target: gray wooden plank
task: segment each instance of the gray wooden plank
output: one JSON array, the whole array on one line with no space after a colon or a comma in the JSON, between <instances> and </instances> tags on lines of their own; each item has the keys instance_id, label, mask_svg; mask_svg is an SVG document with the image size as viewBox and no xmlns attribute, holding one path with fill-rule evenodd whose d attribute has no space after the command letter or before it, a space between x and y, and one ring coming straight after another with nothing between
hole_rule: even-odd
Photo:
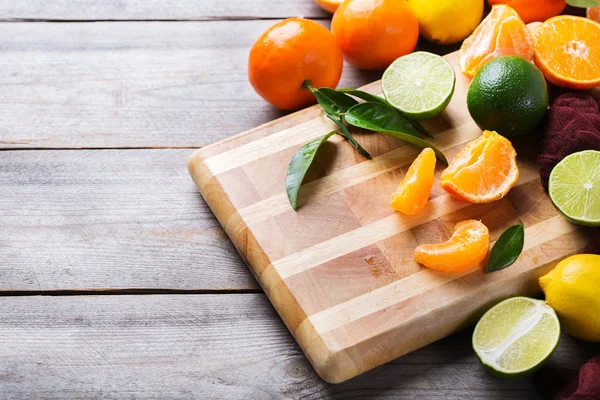
<instances>
[{"instance_id":1,"label":"gray wooden plank","mask_svg":"<svg viewBox=\"0 0 600 400\"><path fill-rule=\"evenodd\" d=\"M264 399L382 398L475 399L539 398L531 379L510 381L498 379L483 369L472 351L470 341L471 330L465 330L340 385L329 385L319 379L265 298L262 294L213 295L10 297L0 301L0 391L4 399L99 398L112 399L145 398ZM598 351L598 345L584 344L564 335L551 363L575 369Z\"/></svg>"},{"instance_id":2,"label":"gray wooden plank","mask_svg":"<svg viewBox=\"0 0 600 400\"><path fill-rule=\"evenodd\" d=\"M243 0L178 0L174 1L152 0L58 0L50 2L42 0L0 0L0 19L40 19L63 20L175 20L233 18L237 19L282 18L294 16L317 17L325 17L329 15L323 11L311 0L292 0L280 1L258 0L249 1Z\"/></svg>"},{"instance_id":3,"label":"gray wooden plank","mask_svg":"<svg viewBox=\"0 0 600 400\"><path fill-rule=\"evenodd\" d=\"M247 58L252 42L275 21L256 20L250 21L174 22L27 23L0 23L0 148L38 148L202 146L249 129L283 115L261 99L253 90L247 80ZM378 73L365 73L349 67L344 70L343 86L360 86L378 78Z\"/></svg>"},{"instance_id":4,"label":"gray wooden plank","mask_svg":"<svg viewBox=\"0 0 600 400\"><path fill-rule=\"evenodd\" d=\"M185 167L190 148L173 150L0 151L0 286L0 290L55 290L151 288L155 289L206 290L229 289L258 289L257 284L196 189Z\"/></svg>"}]
</instances>

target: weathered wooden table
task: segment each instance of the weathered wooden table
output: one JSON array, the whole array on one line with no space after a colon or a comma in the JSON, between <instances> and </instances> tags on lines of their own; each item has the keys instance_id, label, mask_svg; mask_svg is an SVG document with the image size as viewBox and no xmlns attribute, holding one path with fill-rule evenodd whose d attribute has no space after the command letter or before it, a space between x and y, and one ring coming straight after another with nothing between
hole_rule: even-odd
<instances>
[{"instance_id":1,"label":"weathered wooden table","mask_svg":"<svg viewBox=\"0 0 600 400\"><path fill-rule=\"evenodd\" d=\"M480 365L471 349L469 329L343 384L332 387L317 377L198 193L184 166L192 149L227 137L283 115L258 98L246 81L246 61L249 48L262 31L280 18L302 15L327 22L327 16L308 0L267 1L263 0L180 0L172 3L159 0L82 0L76 1L0 0L0 177L0 392L2 398L238 398L242 399L393 398L538 398L533 380L503 381L490 376ZM575 368L600 349L564 336L551 364ZM346 67L342 85L359 86L380 76ZM456 49L450 47L433 49L440 54Z\"/></svg>"}]
</instances>

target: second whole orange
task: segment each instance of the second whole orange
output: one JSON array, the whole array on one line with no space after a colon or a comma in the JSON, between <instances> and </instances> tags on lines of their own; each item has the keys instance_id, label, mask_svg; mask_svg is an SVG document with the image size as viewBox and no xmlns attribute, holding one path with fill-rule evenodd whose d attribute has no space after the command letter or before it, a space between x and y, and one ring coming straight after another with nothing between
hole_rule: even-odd
<instances>
[{"instance_id":1,"label":"second whole orange","mask_svg":"<svg viewBox=\"0 0 600 400\"><path fill-rule=\"evenodd\" d=\"M298 18L289 18L274 25L265 32L254 44L250 52L248 70L249 81L258 94L274 106L282 110L295 110L316 103L315 97L309 90L303 89L302 85L305 80L311 80L313 87L322 87L335 88L341 77L343 65L343 57L331 33L324 27L314 21Z\"/></svg>"},{"instance_id":2,"label":"second whole orange","mask_svg":"<svg viewBox=\"0 0 600 400\"><path fill-rule=\"evenodd\" d=\"M417 44L419 33L419 27L417 18L405 1L393 0L346 0L337 10L334 15L331 28L336 41L343 53L346 60L351 64L361 69L374 70L384 69L399 57L412 52Z\"/></svg>"},{"instance_id":3,"label":"second whole orange","mask_svg":"<svg viewBox=\"0 0 600 400\"><path fill-rule=\"evenodd\" d=\"M488 0L489 5L493 6L497 4L504 4L513 8L519 15L522 20L526 23L537 21L543 22L546 20L559 14L566 8L567 4L565 0Z\"/></svg>"}]
</instances>

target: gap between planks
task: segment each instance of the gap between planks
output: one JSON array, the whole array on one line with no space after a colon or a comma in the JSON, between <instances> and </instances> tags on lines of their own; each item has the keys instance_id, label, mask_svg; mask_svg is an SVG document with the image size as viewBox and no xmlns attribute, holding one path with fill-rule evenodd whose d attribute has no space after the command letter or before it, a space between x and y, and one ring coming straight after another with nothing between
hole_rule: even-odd
<instances>
[{"instance_id":1,"label":"gap between planks","mask_svg":"<svg viewBox=\"0 0 600 400\"><path fill-rule=\"evenodd\" d=\"M132 288L130 289L84 289L62 290L16 290L0 291L0 297L17 297L40 296L90 296L140 295L201 295L254 294L260 294L264 293L262 289L202 289L198 290L166 289L154 289Z\"/></svg>"}]
</instances>

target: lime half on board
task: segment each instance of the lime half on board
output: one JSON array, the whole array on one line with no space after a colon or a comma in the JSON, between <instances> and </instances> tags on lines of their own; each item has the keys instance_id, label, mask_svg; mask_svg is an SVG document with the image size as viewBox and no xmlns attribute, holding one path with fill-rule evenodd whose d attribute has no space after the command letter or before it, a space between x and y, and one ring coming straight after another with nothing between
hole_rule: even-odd
<instances>
[{"instance_id":1,"label":"lime half on board","mask_svg":"<svg viewBox=\"0 0 600 400\"><path fill-rule=\"evenodd\" d=\"M600 226L600 151L588 150L571 154L566 157L555 166L550 174L548 187L551 200L555 206L567 219L576 224L588 226Z\"/></svg>"},{"instance_id":2,"label":"lime half on board","mask_svg":"<svg viewBox=\"0 0 600 400\"><path fill-rule=\"evenodd\" d=\"M553 309L543 301L524 297L514 297L501 302L487 311L477 324L473 334L473 347L481 362L495 374L504 377L519 377L527 375L538 369L551 356L559 341L560 331L559 321Z\"/></svg>"},{"instance_id":3,"label":"lime half on board","mask_svg":"<svg viewBox=\"0 0 600 400\"><path fill-rule=\"evenodd\" d=\"M455 73L452 67L446 60L439 56L428 52L416 52L401 57L394 61L384 72L381 83L383 93L388 102L408 117L414 119L422 119L431 118L442 112L447 106L453 94L455 85Z\"/></svg>"}]
</instances>

